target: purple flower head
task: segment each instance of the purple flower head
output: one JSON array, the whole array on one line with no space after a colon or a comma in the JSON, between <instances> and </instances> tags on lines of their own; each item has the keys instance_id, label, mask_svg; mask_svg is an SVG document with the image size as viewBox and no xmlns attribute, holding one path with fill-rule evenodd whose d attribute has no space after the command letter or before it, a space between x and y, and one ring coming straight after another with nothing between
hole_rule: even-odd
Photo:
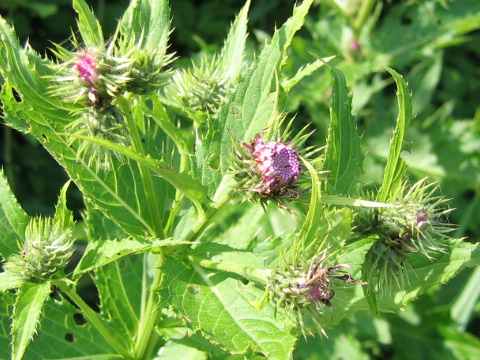
<instances>
[{"instance_id":1,"label":"purple flower head","mask_svg":"<svg viewBox=\"0 0 480 360\"><path fill-rule=\"evenodd\" d=\"M279 142L272 141L265 144L262 138L256 138L252 145L253 151L253 155L256 165L253 169L254 172L262 176L262 182L258 187L259 193L263 195L271 195L282 194L284 189L287 187L295 185L301 173L301 166L298 154L295 149L289 146L289 143L284 144Z\"/></svg>"},{"instance_id":2,"label":"purple flower head","mask_svg":"<svg viewBox=\"0 0 480 360\"><path fill-rule=\"evenodd\" d=\"M87 50L86 50L78 54L77 59L74 64L75 69L76 68L78 76L81 79L88 85L93 85L95 80L98 78L96 58L95 55Z\"/></svg>"}]
</instances>

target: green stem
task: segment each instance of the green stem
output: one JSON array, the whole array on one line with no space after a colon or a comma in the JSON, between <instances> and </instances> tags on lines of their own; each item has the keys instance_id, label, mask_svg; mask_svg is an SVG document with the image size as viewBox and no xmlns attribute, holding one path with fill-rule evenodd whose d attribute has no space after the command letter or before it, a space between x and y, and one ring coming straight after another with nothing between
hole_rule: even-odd
<instances>
[{"instance_id":1,"label":"green stem","mask_svg":"<svg viewBox=\"0 0 480 360\"><path fill-rule=\"evenodd\" d=\"M152 217L152 225L155 232L153 235L159 238L165 238L162 226L162 219L160 214L151 172L148 168L141 164L138 164L146 194L148 194L147 206ZM133 150L144 157L145 153L137 125L134 118L135 115L131 113L129 103L135 99L131 98L127 99L118 96L117 101L119 105L124 113L131 136Z\"/></svg>"},{"instance_id":2,"label":"green stem","mask_svg":"<svg viewBox=\"0 0 480 360\"><path fill-rule=\"evenodd\" d=\"M58 288L62 290L80 309L88 322L93 325L110 345L125 359L130 360L134 360L134 358L117 340L113 334L111 334L102 321L98 316L81 297L77 294L75 290L71 288L65 283L59 280L54 280L52 283Z\"/></svg>"},{"instance_id":3,"label":"green stem","mask_svg":"<svg viewBox=\"0 0 480 360\"><path fill-rule=\"evenodd\" d=\"M147 350L152 349L151 343L158 341L158 336L155 331L155 326L158 320L160 313L157 302L158 295L155 291L160 285L162 277L162 273L160 269L163 263L163 255L159 254L156 259L155 268L156 269L153 281L150 290L148 302L139 322L137 340L134 347L135 359L148 359L149 354L148 354Z\"/></svg>"},{"instance_id":4,"label":"green stem","mask_svg":"<svg viewBox=\"0 0 480 360\"><path fill-rule=\"evenodd\" d=\"M355 34L355 39L358 39L360 32L364 25L366 21L371 14L372 9L377 2L376 0L365 0L361 2L361 6L358 13L356 18L353 24L353 26Z\"/></svg>"},{"instance_id":5,"label":"green stem","mask_svg":"<svg viewBox=\"0 0 480 360\"><path fill-rule=\"evenodd\" d=\"M271 274L270 270L255 269L240 265L220 262L216 262L208 259L204 259L193 255L189 255L188 258L191 262L195 263L205 268L216 270L226 271L237 274L245 278L256 282L265 285L268 283L268 279Z\"/></svg>"}]
</instances>

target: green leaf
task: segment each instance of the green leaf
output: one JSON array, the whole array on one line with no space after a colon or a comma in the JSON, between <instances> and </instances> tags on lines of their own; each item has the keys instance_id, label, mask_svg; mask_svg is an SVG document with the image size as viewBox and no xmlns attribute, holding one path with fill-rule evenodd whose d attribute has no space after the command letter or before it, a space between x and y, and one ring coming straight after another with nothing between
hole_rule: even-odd
<instances>
[{"instance_id":1,"label":"green leaf","mask_svg":"<svg viewBox=\"0 0 480 360\"><path fill-rule=\"evenodd\" d=\"M68 209L66 203L67 203L66 194L69 186L71 182L71 179L62 187L56 208L54 219L55 223L61 223L63 228L68 228L74 225L73 217L73 212Z\"/></svg>"},{"instance_id":2,"label":"green leaf","mask_svg":"<svg viewBox=\"0 0 480 360\"><path fill-rule=\"evenodd\" d=\"M463 333L459 332L453 327L442 326L437 330L443 335L444 339L444 346L453 353L455 359L475 360L480 358L480 340L475 336L469 333Z\"/></svg>"},{"instance_id":3,"label":"green leaf","mask_svg":"<svg viewBox=\"0 0 480 360\"><path fill-rule=\"evenodd\" d=\"M27 349L23 360L36 360L41 359L48 360L71 359L85 359L112 360L121 358L103 338L102 334L94 327L84 318L79 310L63 297L58 300L49 299L45 302L44 313L42 317L41 330Z\"/></svg>"},{"instance_id":4,"label":"green leaf","mask_svg":"<svg viewBox=\"0 0 480 360\"><path fill-rule=\"evenodd\" d=\"M474 308L477 302L480 297L480 288L478 285L480 282L480 267L476 267L470 276L468 280L463 287L461 291L457 296L451 308L451 317L456 323L458 327L461 331L464 331L470 320L473 314Z\"/></svg>"},{"instance_id":5,"label":"green leaf","mask_svg":"<svg viewBox=\"0 0 480 360\"><path fill-rule=\"evenodd\" d=\"M13 275L11 274L6 272L2 272L1 274L0 272L0 293L9 290L22 287L21 286L25 281L24 277Z\"/></svg>"},{"instance_id":6,"label":"green leaf","mask_svg":"<svg viewBox=\"0 0 480 360\"><path fill-rule=\"evenodd\" d=\"M400 188L402 182L404 178L407 167L405 160L401 156L402 151L405 150L404 141L406 130L413 116L412 109L411 96L406 83L402 76L398 74L395 70L386 67L386 69L393 77L397 85L398 115L397 124L390 142L390 149L384 174L382 185L377 196L377 200L381 202L388 202Z\"/></svg>"},{"instance_id":7,"label":"green leaf","mask_svg":"<svg viewBox=\"0 0 480 360\"><path fill-rule=\"evenodd\" d=\"M13 254L18 252L18 242L23 242L24 239L25 229L29 221L29 216L24 211L18 203L9 186L3 170L0 170L0 254L4 259Z\"/></svg>"},{"instance_id":8,"label":"green leaf","mask_svg":"<svg viewBox=\"0 0 480 360\"><path fill-rule=\"evenodd\" d=\"M250 5L250 0L247 0L244 6L237 16L231 27L219 58L220 67L226 70L225 73L234 79L239 74L243 65L245 46L247 35L248 12Z\"/></svg>"},{"instance_id":9,"label":"green leaf","mask_svg":"<svg viewBox=\"0 0 480 360\"><path fill-rule=\"evenodd\" d=\"M170 9L167 0L133 0L129 5L118 25L117 32L117 36L123 36L126 44L140 44L143 49L154 54L156 60L161 61L165 55L168 45L168 41L170 30Z\"/></svg>"},{"instance_id":10,"label":"green leaf","mask_svg":"<svg viewBox=\"0 0 480 360\"><path fill-rule=\"evenodd\" d=\"M0 359L11 359L11 338L10 334L11 326L11 321L13 310L13 305L15 301L15 297L13 293L9 292L0 293Z\"/></svg>"},{"instance_id":11,"label":"green leaf","mask_svg":"<svg viewBox=\"0 0 480 360\"><path fill-rule=\"evenodd\" d=\"M86 272L96 269L127 255L138 254L168 246L169 247L190 244L189 242L170 239L152 239L130 238L118 240L104 240L92 242L88 244L82 257L74 272L74 276L75 278Z\"/></svg>"},{"instance_id":12,"label":"green leaf","mask_svg":"<svg viewBox=\"0 0 480 360\"><path fill-rule=\"evenodd\" d=\"M335 58L335 56L326 57L321 59L317 59L315 62L307 64L302 66L291 79L284 79L281 84L284 91L288 93L291 89L293 87L304 78L310 75L317 70L323 66L331 60Z\"/></svg>"},{"instance_id":13,"label":"green leaf","mask_svg":"<svg viewBox=\"0 0 480 360\"><path fill-rule=\"evenodd\" d=\"M305 0L302 4L294 8L294 14L283 26L274 33L271 43L266 45L259 57L238 84L235 91L230 94L228 100L219 108L218 120L205 139L198 139L196 147L197 172L203 184L207 186L210 196L217 189L228 166L228 159L232 152L232 135L236 138L250 143L255 135L266 128L268 122L276 111L279 94L277 77L287 57L287 50L295 34L302 26L309 8L314 0Z\"/></svg>"},{"instance_id":14,"label":"green leaf","mask_svg":"<svg viewBox=\"0 0 480 360\"><path fill-rule=\"evenodd\" d=\"M120 338L127 348L132 347L134 339L137 336L139 320L142 313L142 307L149 292L149 288L152 281L152 275L149 271L148 261L150 256L146 254L142 254L121 259L110 263L103 267L96 269L95 274L95 286L97 287L100 299L100 307L103 313L109 320L107 324L111 332L116 338Z\"/></svg>"},{"instance_id":15,"label":"green leaf","mask_svg":"<svg viewBox=\"0 0 480 360\"><path fill-rule=\"evenodd\" d=\"M264 218L265 212L261 206L253 206L249 205L242 214L240 218L233 221L234 214L230 213L226 214L224 219L226 223L222 224L223 228L219 226L211 228L204 233L200 239L214 239L213 241L217 244L222 244L227 245L235 249L247 250L255 238L262 226L261 222ZM231 209L233 213L237 213L243 210L243 208L239 209L241 205L236 205L235 210ZM217 226L221 219L216 219Z\"/></svg>"},{"instance_id":16,"label":"green leaf","mask_svg":"<svg viewBox=\"0 0 480 360\"><path fill-rule=\"evenodd\" d=\"M330 106L330 123L328 132L327 145L325 152L325 160L323 169L329 171L328 178L328 184L335 192L344 195L350 194L356 182L357 177L361 174L361 167L363 158L360 147L360 138L357 132L355 120L351 112L351 96L348 90L344 74L336 68L330 67L332 76L332 92Z\"/></svg>"},{"instance_id":17,"label":"green leaf","mask_svg":"<svg viewBox=\"0 0 480 360\"><path fill-rule=\"evenodd\" d=\"M85 44L86 48L103 48L105 45L102 29L99 22L96 18L92 10L88 6L84 0L73 0L73 7L78 14L78 18L77 23L82 39Z\"/></svg>"},{"instance_id":18,"label":"green leaf","mask_svg":"<svg viewBox=\"0 0 480 360\"><path fill-rule=\"evenodd\" d=\"M242 286L238 280L228 277L226 273L217 273L203 269L197 265L185 265L180 261L167 257L163 267L165 273L163 283L164 288L159 291L164 304L170 304L176 312L187 320L194 330L200 330L205 337L233 354L247 354L251 351L263 354L270 359L290 359L296 337L293 324L287 319L281 310L276 314L273 306L268 304L259 310L252 307L247 301L257 301L263 296L263 291L253 286Z\"/></svg>"},{"instance_id":19,"label":"green leaf","mask_svg":"<svg viewBox=\"0 0 480 360\"><path fill-rule=\"evenodd\" d=\"M49 281L39 284L29 283L25 283L18 291L13 313L12 334L12 360L21 360L26 349L36 331L42 311L43 306L51 291L51 283Z\"/></svg>"}]
</instances>

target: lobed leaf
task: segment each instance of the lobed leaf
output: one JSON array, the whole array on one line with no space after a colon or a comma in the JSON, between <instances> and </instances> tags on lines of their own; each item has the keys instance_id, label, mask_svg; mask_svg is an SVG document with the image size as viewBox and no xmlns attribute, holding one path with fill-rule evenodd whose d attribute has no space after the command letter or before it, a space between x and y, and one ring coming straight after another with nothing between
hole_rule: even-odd
<instances>
[{"instance_id":1,"label":"lobed leaf","mask_svg":"<svg viewBox=\"0 0 480 360\"><path fill-rule=\"evenodd\" d=\"M18 291L13 312L12 333L12 360L18 360L22 359L26 349L37 329L42 312L45 300L49 297L51 290L51 283L48 281L40 284L30 283L25 283Z\"/></svg>"},{"instance_id":2,"label":"lobed leaf","mask_svg":"<svg viewBox=\"0 0 480 360\"><path fill-rule=\"evenodd\" d=\"M42 317L41 332L29 346L26 351L23 360L35 360L42 359L47 360L70 359L87 359L106 360L121 359L106 341L102 341L103 337L88 321L86 322L79 310L63 297L58 300L49 299L45 302L44 309L44 313Z\"/></svg>"},{"instance_id":3,"label":"lobed leaf","mask_svg":"<svg viewBox=\"0 0 480 360\"><path fill-rule=\"evenodd\" d=\"M236 77L240 72L243 65L245 46L247 35L248 12L250 5L250 0L247 0L244 6L239 13L231 27L219 58L220 67L226 70L225 73L232 77Z\"/></svg>"},{"instance_id":4,"label":"lobed leaf","mask_svg":"<svg viewBox=\"0 0 480 360\"><path fill-rule=\"evenodd\" d=\"M130 44L141 44L142 48L155 54L155 58L161 62L166 53L170 31L170 9L167 0L133 0L130 4L119 23L117 28L117 32L116 36L120 36L124 38L125 43Z\"/></svg>"},{"instance_id":5,"label":"lobed leaf","mask_svg":"<svg viewBox=\"0 0 480 360\"><path fill-rule=\"evenodd\" d=\"M351 100L351 96L348 90L344 74L338 69L330 67L332 78L332 90L330 106L330 122L325 153L324 170L329 171L327 184L337 193L344 195L350 194L358 177L361 173L361 169L363 158L360 146L360 138L358 134L354 117L352 115Z\"/></svg>"},{"instance_id":6,"label":"lobed leaf","mask_svg":"<svg viewBox=\"0 0 480 360\"><path fill-rule=\"evenodd\" d=\"M105 43L103 35L102 29L99 22L96 18L92 10L88 7L87 3L83 0L73 0L73 7L78 14L77 26L81 35L86 48L101 48L105 46Z\"/></svg>"},{"instance_id":7,"label":"lobed leaf","mask_svg":"<svg viewBox=\"0 0 480 360\"><path fill-rule=\"evenodd\" d=\"M396 127L392 136L390 143L390 148L383 179L382 185L377 196L377 201L384 202L388 202L400 188L402 182L404 178L407 167L405 160L401 156L402 151L405 150L404 141L406 130L413 116L412 109L411 96L406 83L402 76L392 69L386 67L386 69L393 77L397 85L398 115Z\"/></svg>"}]
</instances>

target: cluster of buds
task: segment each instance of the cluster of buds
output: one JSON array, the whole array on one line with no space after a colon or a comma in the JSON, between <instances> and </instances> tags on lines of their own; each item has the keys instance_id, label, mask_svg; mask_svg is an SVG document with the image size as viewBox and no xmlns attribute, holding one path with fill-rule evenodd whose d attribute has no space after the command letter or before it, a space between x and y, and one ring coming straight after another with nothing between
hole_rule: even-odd
<instances>
[{"instance_id":1,"label":"cluster of buds","mask_svg":"<svg viewBox=\"0 0 480 360\"><path fill-rule=\"evenodd\" d=\"M29 223L25 231L25 239L24 243L20 245L20 254L16 254L9 257L4 267L5 271L17 276L24 278L30 281L41 280L52 278L55 274L64 269L73 252L72 247L75 239L70 228L66 229L50 218L34 218Z\"/></svg>"},{"instance_id":2,"label":"cluster of buds","mask_svg":"<svg viewBox=\"0 0 480 360\"><path fill-rule=\"evenodd\" d=\"M214 56L210 61L203 57L198 66L193 63L191 68L177 70L172 77L169 85L165 87L165 100L175 107L179 108L195 120L202 122L204 117L211 117L216 113L221 103L225 101L229 91L233 88L234 77L229 74L220 64L218 57Z\"/></svg>"},{"instance_id":3,"label":"cluster of buds","mask_svg":"<svg viewBox=\"0 0 480 360\"><path fill-rule=\"evenodd\" d=\"M319 150L312 147L300 149L311 133L305 134L306 126L290 141L284 141L290 134L288 130L291 123L280 137L274 132L265 131L257 134L250 144L233 139L235 150L231 163L232 170L238 179L238 190L247 190L256 195L262 200L269 198L276 200L284 198L289 199L298 199L307 189L301 186L307 182L303 175L303 166L301 162L306 160ZM311 161L315 163L318 159Z\"/></svg>"}]
</instances>

